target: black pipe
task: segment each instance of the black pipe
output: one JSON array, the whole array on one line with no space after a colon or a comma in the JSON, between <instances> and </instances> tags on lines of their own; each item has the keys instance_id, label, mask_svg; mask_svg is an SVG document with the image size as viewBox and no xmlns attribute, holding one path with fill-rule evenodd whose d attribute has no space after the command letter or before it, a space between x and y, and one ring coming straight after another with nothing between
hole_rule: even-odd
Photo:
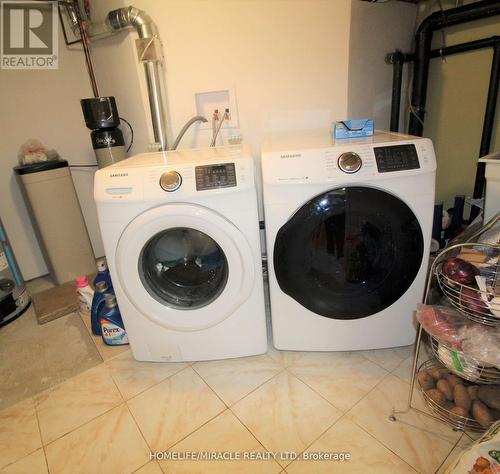
<instances>
[{"instance_id":1,"label":"black pipe","mask_svg":"<svg viewBox=\"0 0 500 474\"><path fill-rule=\"evenodd\" d=\"M487 48L491 47L495 47L496 44L500 42L500 36L492 36L492 37L475 40L470 42L462 43L438 49L434 49L430 51L430 59L441 57ZM400 52L404 62L409 62L414 61L414 55L412 54ZM387 54L385 60L387 64L394 64L394 55L400 51L395 51L397 52Z\"/></svg>"},{"instance_id":2,"label":"black pipe","mask_svg":"<svg viewBox=\"0 0 500 474\"><path fill-rule=\"evenodd\" d=\"M447 56L481 49L485 48L494 47L500 42L500 36L495 36L491 37L459 44L433 50L430 51L430 58L444 57Z\"/></svg>"},{"instance_id":3,"label":"black pipe","mask_svg":"<svg viewBox=\"0 0 500 474\"><path fill-rule=\"evenodd\" d=\"M480 158L488 154L489 154L494 123L500 78L500 43L497 43L493 51L493 55L488 93L485 113L483 125L483 129L480 148ZM482 198L482 195L477 196L475 194L474 197Z\"/></svg>"},{"instance_id":4,"label":"black pipe","mask_svg":"<svg viewBox=\"0 0 500 474\"><path fill-rule=\"evenodd\" d=\"M409 133L414 135L421 136L423 132L423 124L425 117L425 110L430 54L432 39L434 31L446 27L468 22L500 14L500 0L484 0L463 6L442 11L437 11L427 17L420 25L416 34L416 45L414 59L414 71L411 101L413 111L410 115L409 126Z\"/></svg>"},{"instance_id":5,"label":"black pipe","mask_svg":"<svg viewBox=\"0 0 500 474\"><path fill-rule=\"evenodd\" d=\"M479 157L489 154L494 124L495 120L496 108L500 78L500 43L497 43L494 48L491 69L489 86L482 132ZM485 182L485 163L477 163L476 175L473 194L473 198L479 199L483 197ZM472 221L480 211L477 207L472 207L470 219Z\"/></svg>"},{"instance_id":6,"label":"black pipe","mask_svg":"<svg viewBox=\"0 0 500 474\"><path fill-rule=\"evenodd\" d=\"M387 54L385 60L387 64L393 64L392 98L391 103L391 109L390 130L396 132L399 130L399 119L401 96L401 88L403 63L415 60L413 55L396 50L395 52ZM495 36L487 38L436 49L430 51L430 58L442 57L492 47L500 43L500 36Z\"/></svg>"},{"instance_id":7,"label":"black pipe","mask_svg":"<svg viewBox=\"0 0 500 474\"><path fill-rule=\"evenodd\" d=\"M399 122L400 108L403 72L403 67L405 59L403 53L397 49L394 53L390 54L386 57L386 61L393 64L392 98L391 105L390 131L395 132L399 132Z\"/></svg>"}]
</instances>

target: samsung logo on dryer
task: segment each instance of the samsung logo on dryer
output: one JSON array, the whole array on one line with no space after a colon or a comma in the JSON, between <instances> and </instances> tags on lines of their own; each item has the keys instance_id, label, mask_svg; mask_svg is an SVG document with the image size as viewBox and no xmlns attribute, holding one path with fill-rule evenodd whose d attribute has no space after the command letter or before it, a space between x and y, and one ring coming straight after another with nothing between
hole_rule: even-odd
<instances>
[{"instance_id":1,"label":"samsung logo on dryer","mask_svg":"<svg viewBox=\"0 0 500 474\"><path fill-rule=\"evenodd\" d=\"M300 154L302 153L290 153L286 154L281 154L280 157L281 159L296 158L303 156Z\"/></svg>"},{"instance_id":2,"label":"samsung logo on dryer","mask_svg":"<svg viewBox=\"0 0 500 474\"><path fill-rule=\"evenodd\" d=\"M122 177L124 177L128 176L128 173L112 173L108 176L111 178Z\"/></svg>"}]
</instances>

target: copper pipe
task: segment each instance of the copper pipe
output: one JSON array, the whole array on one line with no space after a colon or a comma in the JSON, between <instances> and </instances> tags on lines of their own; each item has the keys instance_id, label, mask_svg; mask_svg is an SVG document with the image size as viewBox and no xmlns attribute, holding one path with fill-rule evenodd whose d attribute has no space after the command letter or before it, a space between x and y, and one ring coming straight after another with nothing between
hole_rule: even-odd
<instances>
[{"instance_id":1,"label":"copper pipe","mask_svg":"<svg viewBox=\"0 0 500 474\"><path fill-rule=\"evenodd\" d=\"M95 77L94 70L91 57L90 52L88 45L89 40L81 17L77 2L74 2L74 9L76 16L77 23L79 30L85 57L88 72L94 96L95 97L99 97L99 92L97 82Z\"/></svg>"}]
</instances>

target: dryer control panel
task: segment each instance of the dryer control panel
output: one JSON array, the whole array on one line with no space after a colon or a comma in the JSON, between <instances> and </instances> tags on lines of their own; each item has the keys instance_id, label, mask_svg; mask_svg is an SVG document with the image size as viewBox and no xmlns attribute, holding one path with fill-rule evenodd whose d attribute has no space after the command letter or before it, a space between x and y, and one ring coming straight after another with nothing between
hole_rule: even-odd
<instances>
[{"instance_id":1,"label":"dryer control panel","mask_svg":"<svg viewBox=\"0 0 500 474\"><path fill-rule=\"evenodd\" d=\"M199 191L237 186L235 164L233 163L226 163L222 164L195 166L196 190Z\"/></svg>"},{"instance_id":2,"label":"dryer control panel","mask_svg":"<svg viewBox=\"0 0 500 474\"><path fill-rule=\"evenodd\" d=\"M332 141L328 130L320 129L289 135L284 138L269 139L262 147L262 173L264 183L283 184L341 182L346 184L354 182L366 182L378 177L385 179L400 179L404 177L435 172L436 162L432 143L429 139L393 133L378 131L371 137Z\"/></svg>"},{"instance_id":3,"label":"dryer control panel","mask_svg":"<svg viewBox=\"0 0 500 474\"><path fill-rule=\"evenodd\" d=\"M183 150L165 153L157 152L138 155L97 171L94 189L96 202L149 202L153 201L164 202L171 200L185 200L205 198L211 199L214 195L239 193L254 188L254 164L250 151L246 148L233 147L192 150Z\"/></svg>"},{"instance_id":4,"label":"dryer control panel","mask_svg":"<svg viewBox=\"0 0 500 474\"><path fill-rule=\"evenodd\" d=\"M402 145L397 145L374 147L374 150L377 167L379 173L416 169L420 168L419 161L415 144L406 144Z\"/></svg>"}]
</instances>

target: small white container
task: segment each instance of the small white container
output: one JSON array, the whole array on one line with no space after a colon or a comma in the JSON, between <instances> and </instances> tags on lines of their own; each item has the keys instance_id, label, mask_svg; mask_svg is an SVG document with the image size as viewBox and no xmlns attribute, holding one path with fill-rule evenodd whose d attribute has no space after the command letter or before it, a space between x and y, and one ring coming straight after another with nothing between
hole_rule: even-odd
<instances>
[{"instance_id":1,"label":"small white container","mask_svg":"<svg viewBox=\"0 0 500 474\"><path fill-rule=\"evenodd\" d=\"M94 291L91 287L86 276L78 276L76 279L76 286L79 304L79 311L81 315L89 316L90 315Z\"/></svg>"}]
</instances>

